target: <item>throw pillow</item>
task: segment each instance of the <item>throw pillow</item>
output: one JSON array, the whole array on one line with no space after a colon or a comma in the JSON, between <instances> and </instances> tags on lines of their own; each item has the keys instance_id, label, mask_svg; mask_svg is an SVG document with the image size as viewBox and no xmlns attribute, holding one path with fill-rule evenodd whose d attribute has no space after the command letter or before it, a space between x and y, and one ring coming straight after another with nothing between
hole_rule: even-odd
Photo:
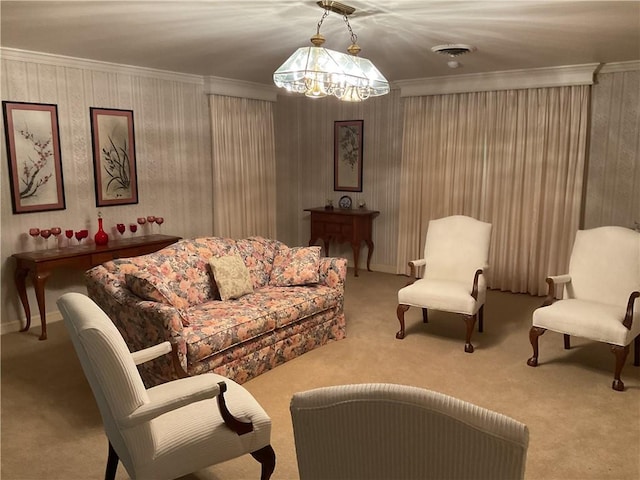
<instances>
[{"instance_id":1,"label":"throw pillow","mask_svg":"<svg viewBox=\"0 0 640 480\"><path fill-rule=\"evenodd\" d=\"M183 325L188 326L189 322L184 313L189 307L189 303L184 299L174 293L165 285L161 279L154 275L147 272L140 271L135 273L125 273L125 282L128 288L136 295L145 300L157 302L176 308L182 320Z\"/></svg>"},{"instance_id":2,"label":"throw pillow","mask_svg":"<svg viewBox=\"0 0 640 480\"><path fill-rule=\"evenodd\" d=\"M269 283L273 286L289 286L315 284L319 282L319 271L320 253L321 247L315 246L311 247L297 247L291 248L285 247L281 247L275 257Z\"/></svg>"},{"instance_id":3,"label":"throw pillow","mask_svg":"<svg viewBox=\"0 0 640 480\"><path fill-rule=\"evenodd\" d=\"M215 257L210 259L209 264L222 301L239 298L242 296L253 292L253 285L247 268L242 259L239 255L227 255L229 256Z\"/></svg>"}]
</instances>

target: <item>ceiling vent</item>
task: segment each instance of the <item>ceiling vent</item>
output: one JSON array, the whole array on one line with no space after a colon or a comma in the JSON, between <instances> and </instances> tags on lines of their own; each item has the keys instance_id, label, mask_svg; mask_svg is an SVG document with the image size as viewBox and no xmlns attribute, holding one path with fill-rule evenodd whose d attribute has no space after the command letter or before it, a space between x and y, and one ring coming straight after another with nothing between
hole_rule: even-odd
<instances>
[{"instance_id":1,"label":"ceiling vent","mask_svg":"<svg viewBox=\"0 0 640 480\"><path fill-rule=\"evenodd\" d=\"M431 50L436 53L452 57L456 57L464 54L472 52L476 50L476 48L472 46L463 44L447 44L445 45L440 45L432 47Z\"/></svg>"}]
</instances>

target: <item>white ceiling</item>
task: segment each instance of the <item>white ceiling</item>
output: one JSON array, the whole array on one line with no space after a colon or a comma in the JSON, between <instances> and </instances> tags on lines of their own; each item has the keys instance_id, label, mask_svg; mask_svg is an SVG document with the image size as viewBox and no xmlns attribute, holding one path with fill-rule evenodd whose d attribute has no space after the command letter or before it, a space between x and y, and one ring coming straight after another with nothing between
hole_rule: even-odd
<instances>
[{"instance_id":1,"label":"white ceiling","mask_svg":"<svg viewBox=\"0 0 640 480\"><path fill-rule=\"evenodd\" d=\"M268 0L152 1L2 1L0 5L0 46L179 72L271 84L272 73L298 47L307 45L324 11L313 0L277 1ZM370 59L390 81L463 74L593 63L607 63L640 60L640 1L500 1L344 0L357 11L348 18L363 50L360 55ZM326 47L342 51L349 45L349 33L341 16L332 12L324 21L321 32L327 39ZM448 57L431 52L432 45L467 43L477 48L475 52L458 57L461 67L454 70L447 67Z\"/></svg>"}]
</instances>

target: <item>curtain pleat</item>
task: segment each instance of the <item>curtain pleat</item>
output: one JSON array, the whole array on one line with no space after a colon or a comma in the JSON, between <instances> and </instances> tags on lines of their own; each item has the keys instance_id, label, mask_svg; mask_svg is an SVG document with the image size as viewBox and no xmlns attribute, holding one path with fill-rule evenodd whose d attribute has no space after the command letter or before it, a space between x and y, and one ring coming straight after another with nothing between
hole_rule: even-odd
<instances>
[{"instance_id":1,"label":"curtain pleat","mask_svg":"<svg viewBox=\"0 0 640 480\"><path fill-rule=\"evenodd\" d=\"M422 257L424 241L429 220L455 214L462 214L478 218L481 214L482 196L483 147L480 140L484 121L479 115L483 112L478 106L479 97L473 94L405 98L405 110L401 180L397 273L406 273L408 261Z\"/></svg>"},{"instance_id":2,"label":"curtain pleat","mask_svg":"<svg viewBox=\"0 0 640 480\"><path fill-rule=\"evenodd\" d=\"M539 295L546 293L545 276L566 272L575 233L579 226L586 152L589 99L589 86L573 86L542 89L470 93L405 99L405 124L401 180L402 187L398 242L398 273L405 273L407 261L420 257L429 220L461 213L493 224L488 285L492 288Z\"/></svg>"},{"instance_id":3,"label":"curtain pleat","mask_svg":"<svg viewBox=\"0 0 640 480\"><path fill-rule=\"evenodd\" d=\"M271 239L276 237L276 216L275 211L276 199L275 152L273 110L271 102L244 98L211 95L209 98L212 134L214 235L241 238L257 234Z\"/></svg>"}]
</instances>

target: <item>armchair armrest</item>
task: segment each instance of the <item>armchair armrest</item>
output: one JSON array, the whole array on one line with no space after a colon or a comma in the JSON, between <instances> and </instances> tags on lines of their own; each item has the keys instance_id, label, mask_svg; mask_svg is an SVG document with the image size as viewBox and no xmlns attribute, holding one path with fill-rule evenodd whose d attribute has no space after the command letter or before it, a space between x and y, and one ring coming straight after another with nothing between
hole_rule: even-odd
<instances>
[{"instance_id":1,"label":"armchair armrest","mask_svg":"<svg viewBox=\"0 0 640 480\"><path fill-rule=\"evenodd\" d=\"M178 352L178 346L175 344L167 341L160 344L156 345L131 353L131 355L136 365L139 365L159 357L168 353L171 353L173 367L177 376L180 378L185 378L189 376L184 369L180 360Z\"/></svg>"},{"instance_id":2,"label":"armchair armrest","mask_svg":"<svg viewBox=\"0 0 640 480\"><path fill-rule=\"evenodd\" d=\"M477 269L474 275L474 277L471 295L475 301L478 297L478 284L480 275L483 274L483 269Z\"/></svg>"},{"instance_id":3,"label":"armchair armrest","mask_svg":"<svg viewBox=\"0 0 640 480\"><path fill-rule=\"evenodd\" d=\"M220 394L220 386L205 375L192 376L165 383L148 389L149 402L144 404L139 407L126 417L120 420L120 424L124 427L132 427L151 420L163 414L195 402L215 397Z\"/></svg>"},{"instance_id":4,"label":"armchair armrest","mask_svg":"<svg viewBox=\"0 0 640 480\"><path fill-rule=\"evenodd\" d=\"M545 280L548 285L548 292L542 305L543 307L553 304L555 300L556 286L567 283L571 282L571 276L568 274L564 274L562 275L552 276L548 276Z\"/></svg>"},{"instance_id":5,"label":"armchair armrest","mask_svg":"<svg viewBox=\"0 0 640 480\"><path fill-rule=\"evenodd\" d=\"M625 318L622 324L629 330L631 329L633 318L634 303L636 299L640 297L640 292L635 291L630 294L627 306Z\"/></svg>"},{"instance_id":6,"label":"armchair armrest","mask_svg":"<svg viewBox=\"0 0 640 480\"><path fill-rule=\"evenodd\" d=\"M215 376L204 374L196 376L179 379L159 385L147 390L150 401L142 405L129 415L118 423L125 427L131 427L151 420L159 416L198 401L217 397L218 405L223 421L231 430L240 435L253 431L253 424L249 422L244 422L237 419L228 410L224 397L227 387L225 381L215 382Z\"/></svg>"},{"instance_id":7,"label":"armchair armrest","mask_svg":"<svg viewBox=\"0 0 640 480\"><path fill-rule=\"evenodd\" d=\"M413 260L407 263L410 269L410 273L409 275L411 279L408 285L412 283L417 279L418 279L417 274L417 267L427 266L426 265L426 259L416 259L418 260Z\"/></svg>"},{"instance_id":8,"label":"armchair armrest","mask_svg":"<svg viewBox=\"0 0 640 480\"><path fill-rule=\"evenodd\" d=\"M168 353L172 351L171 343L167 341L160 344L156 345L131 353L131 355L136 365L152 360Z\"/></svg>"}]
</instances>

